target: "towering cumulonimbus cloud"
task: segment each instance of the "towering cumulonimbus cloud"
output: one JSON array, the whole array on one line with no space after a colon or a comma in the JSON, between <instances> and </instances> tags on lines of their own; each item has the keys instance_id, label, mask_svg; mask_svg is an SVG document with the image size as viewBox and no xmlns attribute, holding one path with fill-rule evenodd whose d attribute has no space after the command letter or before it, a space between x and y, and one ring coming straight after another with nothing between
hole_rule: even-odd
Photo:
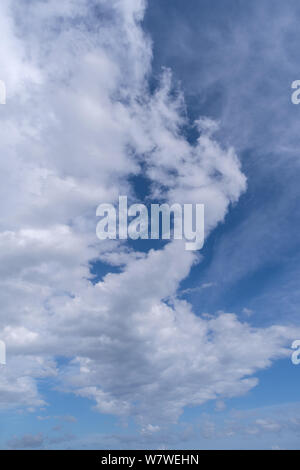
<instances>
[{"instance_id":1,"label":"towering cumulonimbus cloud","mask_svg":"<svg viewBox=\"0 0 300 470\"><path fill-rule=\"evenodd\" d=\"M185 251L183 242L171 242L160 250L139 253L118 242L98 242L95 232L96 224L95 209L100 202L115 202L120 194L134 195L129 176L141 174L141 163L152 184L152 196L171 202L204 203L206 210L206 236L223 220L231 204L237 202L246 187L246 179L242 172L234 149L226 149L213 137L218 125L205 117L195 123L199 131L198 141L192 145L181 130L187 123L183 93L173 88L170 70L164 70L159 84L153 92L149 85L152 55L151 42L141 25L146 5L142 0L105 0L29 1L3 0L0 7L1 29L5 32L0 53L1 70L7 86L7 103L0 111L1 172L0 257L0 337L7 345L7 367L0 373L0 406L36 408L46 404L37 387L37 379L50 376L61 389L92 399L98 412L135 417L145 427L160 421L175 421L185 406L201 404L210 399L230 397L244 393L258 382L252 375L258 370L269 366L272 360L287 355L286 344L296 333L289 327L253 328L239 321L234 314L222 314L209 318L192 311L191 305L176 296L180 282L187 277L198 256ZM122 272L108 274L99 282L91 283L90 263L97 260L120 266ZM73 358L63 367L54 359L58 356Z\"/></svg>"}]
</instances>

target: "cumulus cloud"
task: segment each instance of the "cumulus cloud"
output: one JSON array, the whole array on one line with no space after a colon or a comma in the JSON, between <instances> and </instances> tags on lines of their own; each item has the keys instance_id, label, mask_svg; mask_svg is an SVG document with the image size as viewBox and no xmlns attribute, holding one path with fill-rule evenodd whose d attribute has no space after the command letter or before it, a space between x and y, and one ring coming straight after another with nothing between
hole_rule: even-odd
<instances>
[{"instance_id":1,"label":"cumulus cloud","mask_svg":"<svg viewBox=\"0 0 300 470\"><path fill-rule=\"evenodd\" d=\"M0 219L0 282L1 290L0 337L7 342L8 364L0 379L0 404L4 406L40 407L45 403L38 390L37 379L47 376L54 378L59 388L92 399L98 412L135 417L147 432L155 430L161 420L175 421L186 405L199 405L210 399L224 398L243 394L256 385L255 372L271 365L271 361L288 354L286 346L295 333L293 328L276 326L259 330L238 321L235 315L222 313L215 318L208 319L193 311L190 304L177 298L179 286L197 260L197 255L185 251L182 242L171 242L162 249L141 254L116 243L101 244L95 237L95 208L101 202L114 202L121 192L134 196L128 176L140 174L142 166L150 181L152 197L183 203L200 202L206 205L206 236L223 220L232 203L236 203L247 185L234 149L225 147L213 137L218 124L203 118L194 123L200 136L193 145L184 136L183 127L187 125L183 94L173 86L171 72L164 69L159 85L153 92L148 85L152 60L151 42L140 27L146 3L138 0L44 2L36 0L25 3L5 0L0 7L7 48L1 59L10 91L5 109L1 114L0 137L5 158L1 160L1 197L4 204ZM123 266L119 274L108 273L101 282L91 283L90 264L93 259ZM10 443L14 447L42 446L42 437L27 438ZM72 357L67 366L56 365L55 356ZM12 79L9 70L20 70Z\"/></svg>"}]
</instances>

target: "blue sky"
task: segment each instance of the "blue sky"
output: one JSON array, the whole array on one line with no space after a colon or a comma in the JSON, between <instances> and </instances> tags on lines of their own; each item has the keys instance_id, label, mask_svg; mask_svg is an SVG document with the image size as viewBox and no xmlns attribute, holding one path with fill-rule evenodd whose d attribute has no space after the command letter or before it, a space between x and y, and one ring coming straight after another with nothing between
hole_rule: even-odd
<instances>
[{"instance_id":1,"label":"blue sky","mask_svg":"<svg viewBox=\"0 0 300 470\"><path fill-rule=\"evenodd\" d=\"M299 78L300 4L295 0L211 1L190 0L188 6L180 0L71 1L5 0L0 8L0 26L4 36L0 51L1 74L7 88L7 104L0 109L2 154L0 193L4 202L0 220L0 336L7 344L7 365L0 368L0 448L144 449L298 449L300 428L300 369L291 363L291 343L300 337L299 307L299 175L299 107L291 103L291 83ZM206 209L206 241L200 257L185 251L180 244L144 241L126 242L96 240L96 206L104 201L114 203L120 194L127 194L132 201L204 202Z\"/></svg>"}]
</instances>

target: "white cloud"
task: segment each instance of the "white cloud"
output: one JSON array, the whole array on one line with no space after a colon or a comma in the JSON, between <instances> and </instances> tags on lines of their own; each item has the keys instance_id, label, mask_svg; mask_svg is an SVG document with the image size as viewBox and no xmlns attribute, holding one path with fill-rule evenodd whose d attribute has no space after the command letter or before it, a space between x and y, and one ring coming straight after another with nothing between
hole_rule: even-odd
<instances>
[{"instance_id":1,"label":"white cloud","mask_svg":"<svg viewBox=\"0 0 300 470\"><path fill-rule=\"evenodd\" d=\"M175 298L180 282L186 277L197 257L185 251L182 243L170 243L164 249L143 254L129 251L118 243L100 244L95 235L95 208L101 202L113 202L121 192L131 194L127 176L139 173L141 159L146 165L147 176L153 181L153 194L171 201L205 203L207 236L225 216L231 203L237 202L246 185L235 150L225 148L212 137L214 122L198 120L199 139L194 147L185 139L181 130L186 121L182 93L173 93L170 70L163 71L160 87L152 94L147 84L152 56L149 38L144 35L139 22L143 15L144 1L68 1L63 3L32 1L27 4L8 0L0 6L2 20L6 26L4 38L8 52L1 57L3 69L8 69L7 81L13 84L5 111L1 112L0 138L6 155L1 161L1 199L4 203L0 223L0 284L1 290L0 337L7 342L8 365L0 379L0 402L2 406L42 406L44 402L37 389L36 379L43 376L58 377L60 388L92 399L98 411L125 416L134 415L146 430L162 420L176 421L185 405L197 405L209 400L243 394L258 383L252 376L257 370L270 366L272 360L287 355L286 345L295 334L295 330L287 327L256 329L238 321L234 314L224 314L208 319L195 315L189 304ZM95 286L90 282L89 263L97 258L123 267L121 274L109 274ZM59 368L53 359L56 354L74 358L69 365ZM20 70L19 76L10 79L9 70ZM120 260L115 260L121 248Z\"/></svg>"},{"instance_id":2,"label":"white cloud","mask_svg":"<svg viewBox=\"0 0 300 470\"><path fill-rule=\"evenodd\" d=\"M242 313L248 317L252 316L253 314L253 310L252 310L248 308L244 307L242 311Z\"/></svg>"}]
</instances>

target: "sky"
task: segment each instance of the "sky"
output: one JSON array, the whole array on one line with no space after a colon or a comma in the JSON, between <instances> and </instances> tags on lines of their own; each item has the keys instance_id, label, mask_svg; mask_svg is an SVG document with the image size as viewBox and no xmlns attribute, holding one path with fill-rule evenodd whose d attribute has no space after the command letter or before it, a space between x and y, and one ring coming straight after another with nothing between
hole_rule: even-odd
<instances>
[{"instance_id":1,"label":"sky","mask_svg":"<svg viewBox=\"0 0 300 470\"><path fill-rule=\"evenodd\" d=\"M0 365L0 449L299 449L300 423L300 367L292 364L292 341L299 339L300 222L299 107L291 102L291 83L299 78L300 5L297 0L226 0L189 0L188 4L180 0L2 0L0 7L0 79L6 83L6 105L0 105L0 307L0 340L6 342L6 365ZM201 203L205 205L205 244L201 252L186 251L182 241L98 240L96 209L100 203L117 204L119 195L126 195L131 202Z\"/></svg>"}]
</instances>

